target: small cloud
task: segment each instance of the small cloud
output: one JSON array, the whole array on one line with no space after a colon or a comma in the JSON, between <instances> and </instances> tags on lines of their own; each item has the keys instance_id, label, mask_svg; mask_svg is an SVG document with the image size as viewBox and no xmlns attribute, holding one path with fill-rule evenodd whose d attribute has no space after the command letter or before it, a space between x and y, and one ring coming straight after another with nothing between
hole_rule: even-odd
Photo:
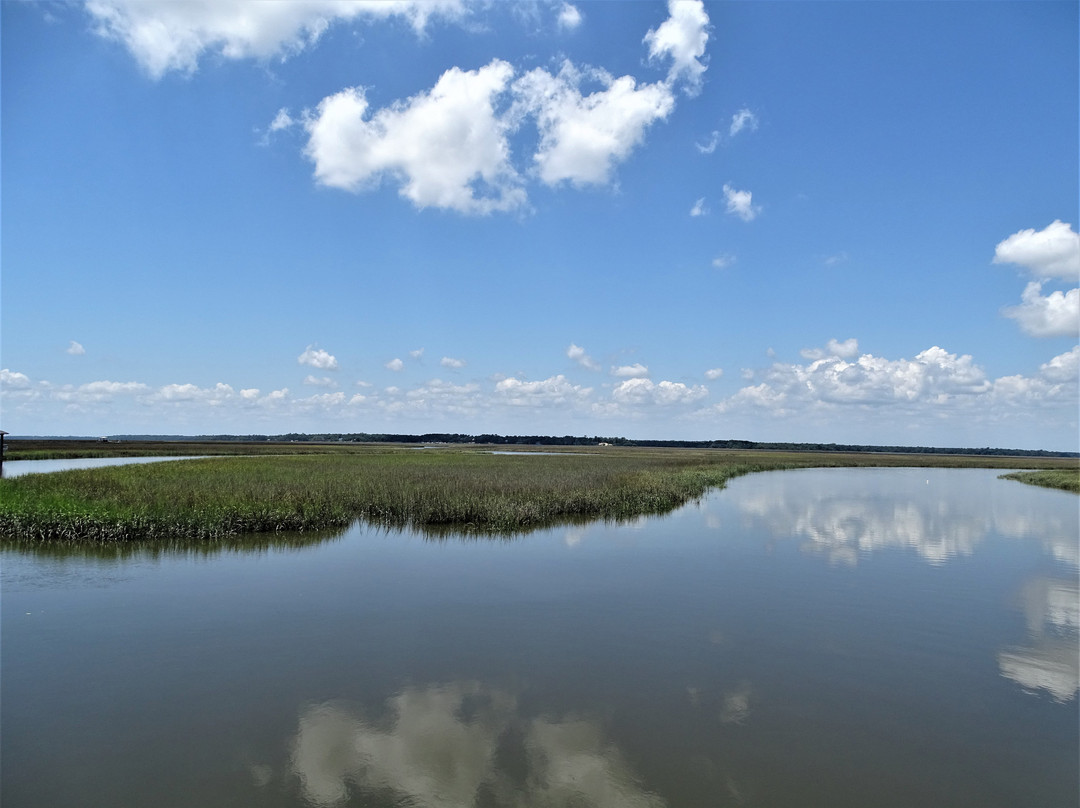
<instances>
[{"instance_id":1,"label":"small cloud","mask_svg":"<svg viewBox=\"0 0 1080 808\"><path fill-rule=\"evenodd\" d=\"M731 214L736 215L744 221L749 222L756 218L762 208L752 204L752 193L748 191L737 190L726 183L723 187L726 203L726 211Z\"/></svg>"},{"instance_id":2,"label":"small cloud","mask_svg":"<svg viewBox=\"0 0 1080 808\"><path fill-rule=\"evenodd\" d=\"M716 380L722 377L724 371L720 368L714 368L712 369L706 370L704 374L706 379L711 380Z\"/></svg>"},{"instance_id":3,"label":"small cloud","mask_svg":"<svg viewBox=\"0 0 1080 808\"><path fill-rule=\"evenodd\" d=\"M312 375L308 375L303 381L304 385L328 388L336 387L336 382L329 377L316 377Z\"/></svg>"},{"instance_id":4,"label":"small cloud","mask_svg":"<svg viewBox=\"0 0 1080 808\"><path fill-rule=\"evenodd\" d=\"M828 256L823 259L823 264L827 266L833 266L848 261L848 254L844 251Z\"/></svg>"},{"instance_id":5,"label":"small cloud","mask_svg":"<svg viewBox=\"0 0 1080 808\"><path fill-rule=\"evenodd\" d=\"M1001 241L995 248L994 263L1011 263L1025 267L1035 276L1042 279L1055 278L1068 281L1080 280L1080 234L1073 231L1071 224L1056 220L1041 231L1030 229L1022 230Z\"/></svg>"},{"instance_id":6,"label":"small cloud","mask_svg":"<svg viewBox=\"0 0 1080 808\"><path fill-rule=\"evenodd\" d=\"M737 260L735 256L730 254L722 254L715 257L711 262L713 267L719 269L725 269L733 265Z\"/></svg>"},{"instance_id":7,"label":"small cloud","mask_svg":"<svg viewBox=\"0 0 1080 808\"><path fill-rule=\"evenodd\" d=\"M86 353L84 346L77 341L71 340L69 346L66 350L66 353L73 356L80 356Z\"/></svg>"},{"instance_id":8,"label":"small cloud","mask_svg":"<svg viewBox=\"0 0 1080 808\"><path fill-rule=\"evenodd\" d=\"M583 18L579 9L575 6L569 3L564 2L560 8L557 20L559 28L563 30L573 30L580 26Z\"/></svg>"},{"instance_id":9,"label":"small cloud","mask_svg":"<svg viewBox=\"0 0 1080 808\"><path fill-rule=\"evenodd\" d=\"M756 131L758 127L758 118L748 109L744 108L735 113L732 118L729 132L732 137L743 131Z\"/></svg>"},{"instance_id":10,"label":"small cloud","mask_svg":"<svg viewBox=\"0 0 1080 808\"><path fill-rule=\"evenodd\" d=\"M587 354L584 348L571 343L566 352L567 357L576 362L583 367L590 370L596 371L600 370L600 366Z\"/></svg>"},{"instance_id":11,"label":"small cloud","mask_svg":"<svg viewBox=\"0 0 1080 808\"><path fill-rule=\"evenodd\" d=\"M252 401L258 398L260 391L258 388L246 388L240 390L240 395L242 399Z\"/></svg>"},{"instance_id":12,"label":"small cloud","mask_svg":"<svg viewBox=\"0 0 1080 808\"><path fill-rule=\"evenodd\" d=\"M634 363L636 364L618 367L612 367L610 375L621 378L643 378L649 375L648 368L639 363Z\"/></svg>"},{"instance_id":13,"label":"small cloud","mask_svg":"<svg viewBox=\"0 0 1080 808\"><path fill-rule=\"evenodd\" d=\"M708 214L709 210L705 205L705 198L703 197L696 200L690 211L690 217L699 217Z\"/></svg>"},{"instance_id":14,"label":"small cloud","mask_svg":"<svg viewBox=\"0 0 1080 808\"><path fill-rule=\"evenodd\" d=\"M669 18L656 29L650 29L642 40L648 47L650 60L656 60L664 56L670 57L672 61L668 77L669 83L682 76L687 81L685 91L689 96L698 93L706 68L703 59L709 35L709 18L702 0L668 0Z\"/></svg>"},{"instance_id":15,"label":"small cloud","mask_svg":"<svg viewBox=\"0 0 1080 808\"><path fill-rule=\"evenodd\" d=\"M424 353L424 348L419 348L409 352L409 356L413 359L417 360L421 359Z\"/></svg>"},{"instance_id":16,"label":"small cloud","mask_svg":"<svg viewBox=\"0 0 1080 808\"><path fill-rule=\"evenodd\" d=\"M385 366L389 370L397 372L402 370L404 366L404 362L399 358L394 358L386 363Z\"/></svg>"},{"instance_id":17,"label":"small cloud","mask_svg":"<svg viewBox=\"0 0 1080 808\"><path fill-rule=\"evenodd\" d=\"M336 358L323 349L315 349L313 346L309 346L298 358L298 363L324 370L338 370L338 362Z\"/></svg>"},{"instance_id":18,"label":"small cloud","mask_svg":"<svg viewBox=\"0 0 1080 808\"><path fill-rule=\"evenodd\" d=\"M440 360L440 364L444 367L452 369L459 369L465 366L466 364L465 360L445 356Z\"/></svg>"},{"instance_id":19,"label":"small cloud","mask_svg":"<svg viewBox=\"0 0 1080 808\"><path fill-rule=\"evenodd\" d=\"M713 130L710 135L709 139L704 143L695 143L695 146L700 153L705 154L712 154L716 149L720 142L721 134L718 130Z\"/></svg>"}]
</instances>

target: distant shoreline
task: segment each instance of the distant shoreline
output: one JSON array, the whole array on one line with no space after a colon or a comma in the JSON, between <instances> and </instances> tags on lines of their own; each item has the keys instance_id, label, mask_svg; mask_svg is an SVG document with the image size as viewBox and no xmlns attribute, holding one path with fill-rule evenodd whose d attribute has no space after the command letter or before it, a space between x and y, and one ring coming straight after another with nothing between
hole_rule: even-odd
<instances>
[{"instance_id":1,"label":"distant shoreline","mask_svg":"<svg viewBox=\"0 0 1080 808\"><path fill-rule=\"evenodd\" d=\"M945 447L749 441L738 439L722 439L697 441L633 439L621 437L477 434L453 433L395 434L391 433L286 433L275 435L166 435L52 436L7 436L8 452L26 450L28 443L65 441L85 443L110 444L120 442L157 443L334 444L425 444L602 447L607 446L682 449L720 449L768 452L816 452L976 456L1080 458L1080 452L984 447Z\"/></svg>"}]
</instances>

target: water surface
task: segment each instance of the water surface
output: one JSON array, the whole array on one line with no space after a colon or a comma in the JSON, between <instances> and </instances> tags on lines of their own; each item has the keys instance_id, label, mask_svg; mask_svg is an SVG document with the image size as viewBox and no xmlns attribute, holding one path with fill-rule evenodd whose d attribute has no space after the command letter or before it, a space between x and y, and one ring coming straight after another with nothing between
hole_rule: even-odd
<instances>
[{"instance_id":1,"label":"water surface","mask_svg":"<svg viewBox=\"0 0 1080 808\"><path fill-rule=\"evenodd\" d=\"M510 540L440 539L357 526L321 541L210 551L103 554L6 551L3 555L3 795L9 805L528 806L1076 806L1078 770L1078 523L1076 496L999 480L988 470L860 469L785 472L746 476L667 517L553 529Z\"/></svg>"},{"instance_id":2,"label":"water surface","mask_svg":"<svg viewBox=\"0 0 1080 808\"><path fill-rule=\"evenodd\" d=\"M4 478L14 477L32 473L47 473L61 471L143 463L159 462L200 458L203 456L181 456L121 457L83 458L72 458L33 460L6 460L0 466Z\"/></svg>"}]
</instances>

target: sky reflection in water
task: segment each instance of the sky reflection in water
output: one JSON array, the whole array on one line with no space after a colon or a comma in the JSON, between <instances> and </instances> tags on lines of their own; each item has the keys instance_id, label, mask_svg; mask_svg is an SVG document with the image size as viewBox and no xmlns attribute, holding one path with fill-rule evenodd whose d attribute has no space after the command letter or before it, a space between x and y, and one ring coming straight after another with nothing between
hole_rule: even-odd
<instances>
[{"instance_id":1,"label":"sky reflection in water","mask_svg":"<svg viewBox=\"0 0 1080 808\"><path fill-rule=\"evenodd\" d=\"M4 551L4 795L16 804L543 806L960 806L1066 805L1076 801L1079 600L1076 496L1001 481L987 471L835 469L751 475L667 517L565 526L492 543L355 527L325 543L238 544L227 552L135 551L118 556Z\"/></svg>"}]
</instances>

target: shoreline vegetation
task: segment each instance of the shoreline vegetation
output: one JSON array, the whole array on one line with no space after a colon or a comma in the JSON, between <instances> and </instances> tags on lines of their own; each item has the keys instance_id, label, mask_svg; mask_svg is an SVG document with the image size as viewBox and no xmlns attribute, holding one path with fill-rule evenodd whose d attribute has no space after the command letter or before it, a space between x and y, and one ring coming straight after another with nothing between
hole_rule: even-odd
<instances>
[{"instance_id":1,"label":"shoreline vegetation","mask_svg":"<svg viewBox=\"0 0 1080 808\"><path fill-rule=\"evenodd\" d=\"M1080 473L1075 469L1044 469L1042 470L1013 472L1001 475L1002 479L1015 480L1024 483L1037 486L1058 489L1080 494Z\"/></svg>"},{"instance_id":2,"label":"shoreline vegetation","mask_svg":"<svg viewBox=\"0 0 1080 808\"><path fill-rule=\"evenodd\" d=\"M1055 486L1080 492L1080 468L1074 457L780 451L564 445L446 444L430 446L372 443L121 442L59 447L60 441L50 441L54 450L94 451L96 456L226 455L230 456L29 475L0 480L0 540L21 545L136 542L213 542L246 534L314 531L347 526L356 520L393 529L411 528L435 535L448 530L483 535L514 535L549 526L583 520L621 520L666 513L743 474L761 471L819 467L969 467L1038 470ZM31 459L31 441L14 441L7 459ZM1038 476L1020 480L1045 485Z\"/></svg>"}]
</instances>

